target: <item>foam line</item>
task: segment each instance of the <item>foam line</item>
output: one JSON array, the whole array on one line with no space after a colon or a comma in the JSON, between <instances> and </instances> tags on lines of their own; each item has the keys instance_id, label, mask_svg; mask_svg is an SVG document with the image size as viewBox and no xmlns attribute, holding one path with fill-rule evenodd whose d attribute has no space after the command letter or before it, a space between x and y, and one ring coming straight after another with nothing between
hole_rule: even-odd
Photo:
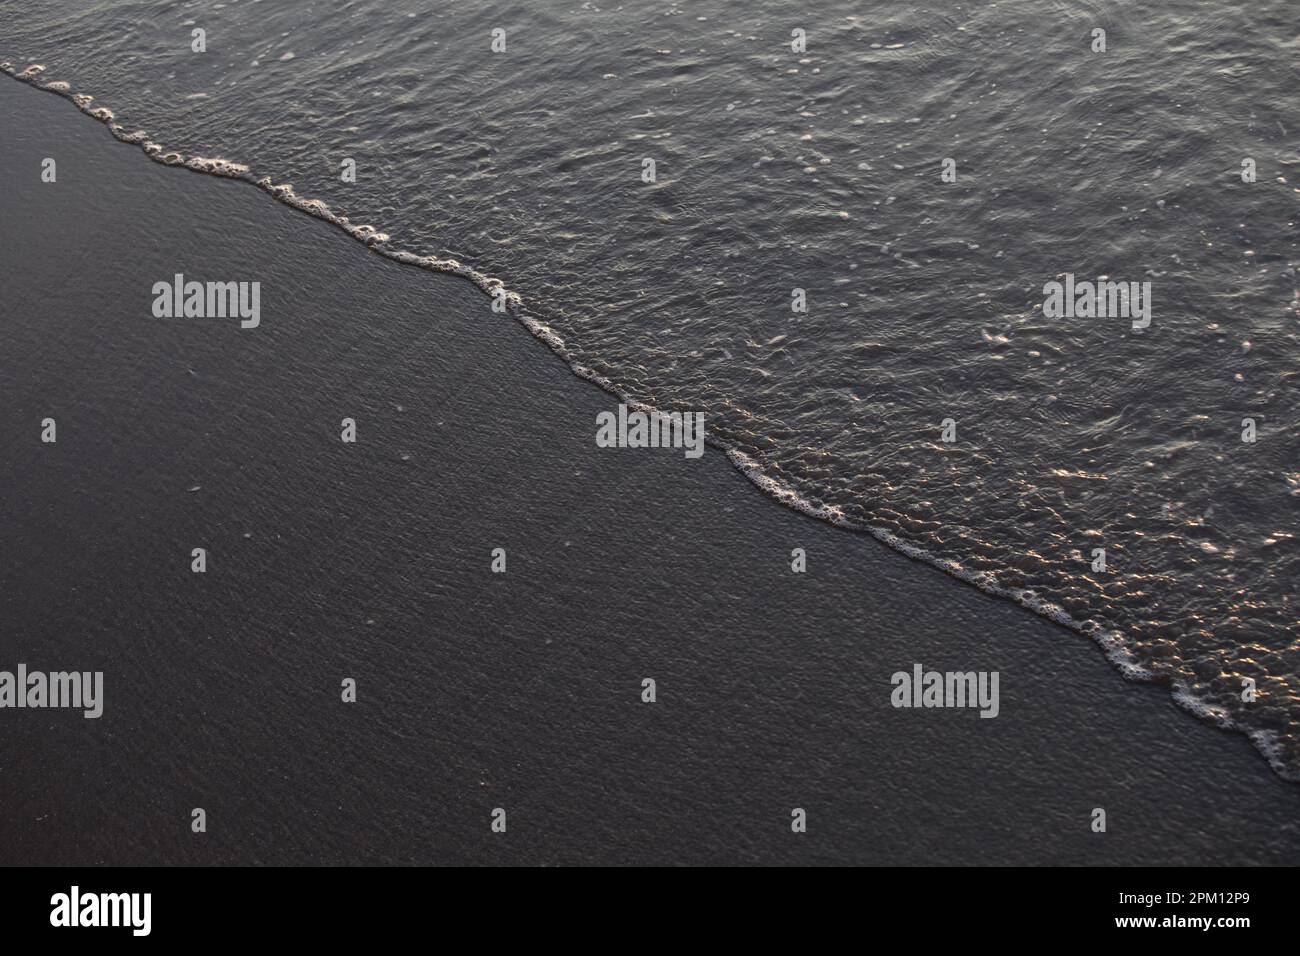
<instances>
[{"instance_id":1,"label":"foam line","mask_svg":"<svg viewBox=\"0 0 1300 956\"><path fill-rule=\"evenodd\" d=\"M560 335L525 309L522 297L502 282L456 260L417 254L390 246L390 236L370 225L356 224L331 210L324 201L297 196L291 184L277 184L269 177L255 177L249 166L225 159L185 155L165 149L142 130L127 132L108 108L92 106L94 96L73 92L71 84L64 81L41 82L46 66L35 63L19 72L11 62L0 62L0 70L19 80L68 99L84 113L106 124L113 136L124 143L138 145L150 159L163 164L250 183L285 204L338 227L376 253L397 262L465 278L491 297L502 295L506 311L565 362L576 375L609 393L633 409L651 413L656 408L633 398L606 377L579 363ZM1222 708L1196 697L1183 683L1163 680L1137 661L1120 631L1104 627L1092 620L1081 621L1029 590L1000 586L990 573L968 570L961 563L912 544L889 529L850 520L837 507L819 504L799 495L793 488L764 472L758 461L705 430L708 445L720 449L747 479L774 500L808 516L854 532L865 533L910 558L932 566L991 595L1011 601L1070 630L1093 639L1126 679L1138 682L1170 682L1172 698L1181 708L1221 728L1243 732L1281 778L1300 784L1300 768L1290 769L1282 760L1282 749L1276 731L1247 729L1234 722Z\"/></svg>"}]
</instances>

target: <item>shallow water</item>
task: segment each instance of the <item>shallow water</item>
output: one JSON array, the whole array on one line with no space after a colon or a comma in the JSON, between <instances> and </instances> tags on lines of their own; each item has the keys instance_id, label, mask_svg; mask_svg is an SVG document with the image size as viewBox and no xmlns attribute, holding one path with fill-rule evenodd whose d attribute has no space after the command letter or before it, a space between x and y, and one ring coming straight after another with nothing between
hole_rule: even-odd
<instances>
[{"instance_id":1,"label":"shallow water","mask_svg":"<svg viewBox=\"0 0 1300 956\"><path fill-rule=\"evenodd\" d=\"M1297 293L1295 4L1272 1L1239 9L1179 1L1137 11L1121 4L1018 2L898 9L897 5L821 4L815 14L786 3L581 5L522 10L505 3L467 3L440 14L369 0L338 4L114 5L0 4L0 59L48 67L37 82L64 81L170 152L229 159L388 235L388 248L453 259L503 281L575 364L629 397L662 407L704 410L709 431L758 482L807 510L858 528L1102 639L1123 667L1170 682L1182 703L1245 728L1282 774L1300 778L1300 582ZM1153 323L1139 332L1124 318L1044 318L1042 286L1062 274L1152 282ZM207 30L207 53L190 52L193 28ZM1258 681L1259 700L1242 703L1242 678ZM1089 50L1094 27L1107 29L1107 52ZM807 53L790 51L792 29L807 30ZM956 159L957 182L940 181L943 158ZM1242 442L1242 419L1257 420L1258 441ZM791 312L794 288L806 290L808 312ZM1257 182L1240 179L1244 157L1257 161ZM490 52L494 28L506 30L506 51ZM356 160L356 183L340 179L345 158ZM940 441L943 419L956 423L956 442ZM1091 570L1096 547L1106 549L1107 571ZM642 181L644 159L655 160L656 182Z\"/></svg>"}]
</instances>

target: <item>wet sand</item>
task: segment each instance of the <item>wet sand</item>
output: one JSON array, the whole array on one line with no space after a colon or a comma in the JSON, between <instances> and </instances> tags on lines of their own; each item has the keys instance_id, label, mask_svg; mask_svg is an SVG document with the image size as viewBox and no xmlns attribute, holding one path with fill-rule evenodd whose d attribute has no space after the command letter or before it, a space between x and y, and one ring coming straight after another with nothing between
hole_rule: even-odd
<instances>
[{"instance_id":1,"label":"wet sand","mask_svg":"<svg viewBox=\"0 0 1300 956\"><path fill-rule=\"evenodd\" d=\"M1126 683L1092 642L856 535L807 518L768 500L711 447L696 461L676 451L596 448L595 420L617 401L581 379L469 283L396 264L247 185L153 164L61 99L0 77L5 359L0 377L4 561L0 589L0 668L104 670L104 717L66 711L0 710L0 863L893 863L1186 864L1295 863L1300 857L1300 788L1279 779L1244 737L1215 729L1174 706L1166 688ZM1000 672L1000 714L892 708L890 675L913 667ZM236 319L154 319L151 287L173 277L261 282L261 327L242 331ZM808 833L790 833L791 808L807 809ZM40 421L58 420L58 444L41 444ZM208 549L208 572L189 571L193 547ZM357 444L339 441L342 418L357 420ZM207 810L207 833L190 832L192 808ZM57 183L39 181L45 156L57 159ZM790 572L794 547L807 549L807 573ZM507 833L490 832L494 807L507 809ZM1107 833L1090 831L1092 808L1107 810ZM507 549L507 573L489 571L495 547ZM340 681L356 679L358 702L340 701ZM656 679L658 702L642 703L642 678Z\"/></svg>"}]
</instances>

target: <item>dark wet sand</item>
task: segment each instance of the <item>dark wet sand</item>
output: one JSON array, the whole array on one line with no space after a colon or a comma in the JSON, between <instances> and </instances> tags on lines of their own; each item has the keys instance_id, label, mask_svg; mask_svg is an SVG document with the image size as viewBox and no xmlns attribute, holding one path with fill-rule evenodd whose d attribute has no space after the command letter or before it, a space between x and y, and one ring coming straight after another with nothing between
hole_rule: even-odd
<instances>
[{"instance_id":1,"label":"dark wet sand","mask_svg":"<svg viewBox=\"0 0 1300 956\"><path fill-rule=\"evenodd\" d=\"M765 498L712 449L696 462L676 452L596 449L595 416L616 401L581 380L468 283L385 261L341 233L244 185L154 164L62 99L0 77L3 258L0 501L0 668L105 670L105 716L96 722L67 711L0 710L0 863L875 863L1220 864L1300 862L1300 788L1278 779L1244 737L1212 728L1174 706L1165 688L1127 684L1091 642L858 536L812 521ZM935 668L1001 672L1001 714L891 708L889 675L917 662ZM190 278L262 282L262 327L244 332L230 319L153 319L151 286L179 272ZM188 571L192 547L209 549L207 575ZM790 833L790 808L808 809L808 834ZM808 574L789 572L791 548L808 549ZM40 444L40 420L58 419L58 444ZM508 573L489 573L491 548L507 548ZM358 420L358 444L339 442L341 418ZM58 183L40 183L40 160L57 158ZM340 702L342 678L357 679L359 703ZM191 808L207 810L208 833L190 833ZM489 832L492 808L507 808L508 832ZM1090 832L1091 808L1107 809L1108 833ZM657 679L658 703L639 700L645 676Z\"/></svg>"}]
</instances>

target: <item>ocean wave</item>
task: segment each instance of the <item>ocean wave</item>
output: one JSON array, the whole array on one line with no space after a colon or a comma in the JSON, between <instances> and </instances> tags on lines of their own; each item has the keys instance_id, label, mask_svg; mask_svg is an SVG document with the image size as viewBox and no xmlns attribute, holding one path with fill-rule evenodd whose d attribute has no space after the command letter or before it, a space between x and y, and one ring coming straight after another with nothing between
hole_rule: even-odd
<instances>
[{"instance_id":1,"label":"ocean wave","mask_svg":"<svg viewBox=\"0 0 1300 956\"><path fill-rule=\"evenodd\" d=\"M63 97L85 114L105 124L117 141L138 146L153 162L252 184L278 201L337 227L374 252L396 262L467 279L488 296L502 299L504 310L567 364L574 374L640 411L659 410L638 399L608 377L596 372L573 351L559 332L525 308L523 297L502 281L454 258L442 258L401 249L391 244L391 236L372 225L355 223L323 201L298 195L292 185L254 174L250 166L234 160L169 151L142 130L127 130L108 107L94 105L94 95L74 91L70 81L44 81L46 66L34 63L19 71L9 60L0 63L0 70L20 81ZM706 442L724 453L732 465L768 497L809 517L852 532L866 534L913 560L930 565L992 596L1010 601L1063 627L1093 640L1127 680L1168 684L1173 700L1182 708L1215 726L1244 733L1280 777L1300 784L1300 768L1289 767L1279 733L1248 727L1235 720L1224 708L1195 694L1181 681L1158 674L1140 662L1122 631L1078 618L1028 589L1003 586L990 572L977 571L907 540L891 529L848 518L841 507L813 501L768 471L754 456L707 430Z\"/></svg>"}]
</instances>

